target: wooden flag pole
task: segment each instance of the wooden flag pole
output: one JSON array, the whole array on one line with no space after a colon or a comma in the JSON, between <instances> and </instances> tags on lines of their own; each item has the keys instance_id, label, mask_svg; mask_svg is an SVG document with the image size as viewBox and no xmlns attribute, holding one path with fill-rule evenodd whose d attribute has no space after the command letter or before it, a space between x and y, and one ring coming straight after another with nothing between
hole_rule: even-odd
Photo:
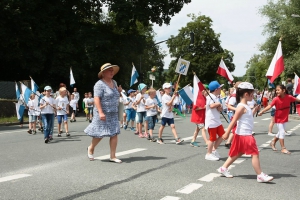
<instances>
[{"instance_id":1,"label":"wooden flag pole","mask_svg":"<svg viewBox=\"0 0 300 200\"><path fill-rule=\"evenodd\" d=\"M178 90L179 83L181 75L180 73L179 75L176 86L174 93L176 93Z\"/></svg>"}]
</instances>

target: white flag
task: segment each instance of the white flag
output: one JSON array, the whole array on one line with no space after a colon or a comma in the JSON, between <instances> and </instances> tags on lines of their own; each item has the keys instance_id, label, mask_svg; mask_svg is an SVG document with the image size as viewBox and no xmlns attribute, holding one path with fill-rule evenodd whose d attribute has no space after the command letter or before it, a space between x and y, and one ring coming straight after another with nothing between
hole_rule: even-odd
<instances>
[{"instance_id":1,"label":"white flag","mask_svg":"<svg viewBox=\"0 0 300 200\"><path fill-rule=\"evenodd\" d=\"M72 68L70 68L70 85L72 88L75 83L74 76L73 78Z\"/></svg>"}]
</instances>

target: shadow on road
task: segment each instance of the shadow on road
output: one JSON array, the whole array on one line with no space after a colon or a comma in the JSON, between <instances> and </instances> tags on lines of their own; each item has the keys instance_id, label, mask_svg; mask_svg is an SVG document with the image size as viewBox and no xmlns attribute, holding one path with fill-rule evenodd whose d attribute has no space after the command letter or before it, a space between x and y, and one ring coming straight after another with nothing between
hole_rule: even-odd
<instances>
[{"instance_id":1,"label":"shadow on road","mask_svg":"<svg viewBox=\"0 0 300 200\"><path fill-rule=\"evenodd\" d=\"M139 161L157 160L168 159L165 157L161 157L149 156L146 156L142 157L133 157L125 158L121 159L123 163L129 163ZM111 162L108 160L100 160L103 162Z\"/></svg>"}]
</instances>

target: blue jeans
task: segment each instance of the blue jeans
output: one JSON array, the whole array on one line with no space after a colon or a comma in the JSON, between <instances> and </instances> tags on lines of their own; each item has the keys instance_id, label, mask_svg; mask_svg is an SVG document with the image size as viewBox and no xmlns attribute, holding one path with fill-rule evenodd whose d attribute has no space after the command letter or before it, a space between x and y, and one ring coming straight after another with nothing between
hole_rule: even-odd
<instances>
[{"instance_id":1,"label":"blue jeans","mask_svg":"<svg viewBox=\"0 0 300 200\"><path fill-rule=\"evenodd\" d=\"M129 122L130 120L134 121L136 116L136 111L132 108L128 109L125 109L126 115L126 121Z\"/></svg>"},{"instance_id":2,"label":"blue jeans","mask_svg":"<svg viewBox=\"0 0 300 200\"><path fill-rule=\"evenodd\" d=\"M151 130L153 130L154 129L157 117L157 115L153 115L155 116L147 116L148 125L148 129Z\"/></svg>"},{"instance_id":3,"label":"blue jeans","mask_svg":"<svg viewBox=\"0 0 300 200\"><path fill-rule=\"evenodd\" d=\"M50 133L54 132L53 131L54 118L54 114L41 114L42 118L44 133L44 139L50 138L49 137Z\"/></svg>"}]
</instances>

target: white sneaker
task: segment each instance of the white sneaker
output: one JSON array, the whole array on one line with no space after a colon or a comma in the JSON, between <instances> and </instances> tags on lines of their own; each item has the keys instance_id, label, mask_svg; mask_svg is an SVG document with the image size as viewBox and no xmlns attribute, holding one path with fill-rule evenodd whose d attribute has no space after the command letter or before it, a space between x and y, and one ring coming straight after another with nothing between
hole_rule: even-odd
<instances>
[{"instance_id":1,"label":"white sneaker","mask_svg":"<svg viewBox=\"0 0 300 200\"><path fill-rule=\"evenodd\" d=\"M217 158L221 158L220 157L219 153L215 150L216 151L212 151L212 155L213 153Z\"/></svg>"},{"instance_id":2,"label":"white sneaker","mask_svg":"<svg viewBox=\"0 0 300 200\"><path fill-rule=\"evenodd\" d=\"M285 132L285 135L289 136L292 135L292 132L288 133L289 132Z\"/></svg>"},{"instance_id":3,"label":"white sneaker","mask_svg":"<svg viewBox=\"0 0 300 200\"><path fill-rule=\"evenodd\" d=\"M233 174L232 176L229 171L228 170L228 169L221 167L218 169L217 170L218 172L222 174L226 177L229 178L233 178Z\"/></svg>"},{"instance_id":4,"label":"white sneaker","mask_svg":"<svg viewBox=\"0 0 300 200\"><path fill-rule=\"evenodd\" d=\"M205 157L206 160L217 161L220 159L217 157L212 153L210 154L206 154Z\"/></svg>"},{"instance_id":5,"label":"white sneaker","mask_svg":"<svg viewBox=\"0 0 300 200\"><path fill-rule=\"evenodd\" d=\"M268 136L275 136L277 134L275 134L271 132L270 133L269 131Z\"/></svg>"},{"instance_id":6,"label":"white sneaker","mask_svg":"<svg viewBox=\"0 0 300 200\"><path fill-rule=\"evenodd\" d=\"M268 174L264 174L263 172L259 175L257 175L257 182L269 182L273 180L274 178L271 176L266 175Z\"/></svg>"},{"instance_id":7,"label":"white sneaker","mask_svg":"<svg viewBox=\"0 0 300 200\"><path fill-rule=\"evenodd\" d=\"M252 131L252 135L255 135L255 133L256 132Z\"/></svg>"}]
</instances>

